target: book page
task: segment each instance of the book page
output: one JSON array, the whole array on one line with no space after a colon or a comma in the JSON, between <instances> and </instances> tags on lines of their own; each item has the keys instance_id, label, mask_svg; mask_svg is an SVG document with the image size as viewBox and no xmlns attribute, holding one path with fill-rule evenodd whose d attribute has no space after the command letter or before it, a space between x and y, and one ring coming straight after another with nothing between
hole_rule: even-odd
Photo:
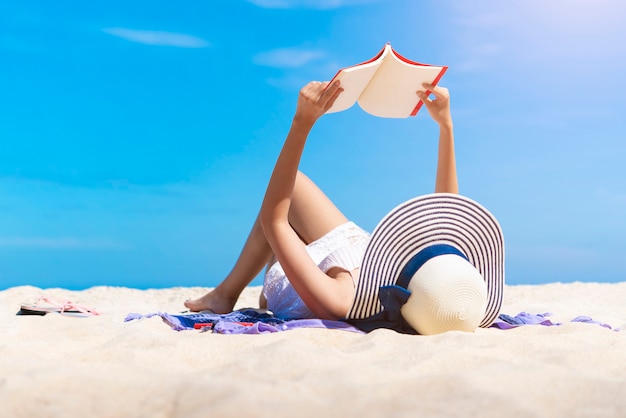
<instances>
[{"instance_id":1,"label":"book page","mask_svg":"<svg viewBox=\"0 0 626 418\"><path fill-rule=\"evenodd\" d=\"M363 110L376 116L391 118L404 118L410 116L420 100L416 94L416 90L423 90L422 83L431 83L436 80L445 68L441 66L419 65L408 63L398 58L392 53L382 64L378 72L361 96L358 101Z\"/></svg>"},{"instance_id":2,"label":"book page","mask_svg":"<svg viewBox=\"0 0 626 418\"><path fill-rule=\"evenodd\" d=\"M325 113L332 113L346 110L354 105L357 101L385 58L389 54L386 47L378 58L369 62L346 68L339 71L332 81L336 80L340 80L341 86L344 90L339 96L332 107Z\"/></svg>"}]
</instances>

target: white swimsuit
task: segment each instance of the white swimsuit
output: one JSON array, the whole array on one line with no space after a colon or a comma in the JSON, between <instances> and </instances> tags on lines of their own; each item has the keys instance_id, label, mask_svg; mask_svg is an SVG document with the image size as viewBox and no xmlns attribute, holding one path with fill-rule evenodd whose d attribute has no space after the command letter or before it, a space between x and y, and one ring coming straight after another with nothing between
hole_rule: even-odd
<instances>
[{"instance_id":1,"label":"white swimsuit","mask_svg":"<svg viewBox=\"0 0 626 418\"><path fill-rule=\"evenodd\" d=\"M338 267L350 272L356 268L360 267L365 249L369 241L370 235L351 221L335 228L319 239L306 246L307 251L312 259L324 273L334 267ZM279 263L275 261L266 271L263 287L263 293L267 301L268 308L276 316L283 319L292 319L315 318L315 316L305 304L292 286Z\"/></svg>"}]
</instances>

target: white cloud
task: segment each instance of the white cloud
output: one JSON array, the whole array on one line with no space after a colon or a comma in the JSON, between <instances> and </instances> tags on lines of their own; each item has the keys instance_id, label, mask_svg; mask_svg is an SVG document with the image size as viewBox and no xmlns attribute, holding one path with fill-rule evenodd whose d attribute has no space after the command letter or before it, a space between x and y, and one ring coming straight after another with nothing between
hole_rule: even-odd
<instances>
[{"instance_id":1,"label":"white cloud","mask_svg":"<svg viewBox=\"0 0 626 418\"><path fill-rule=\"evenodd\" d=\"M106 239L90 239L67 237L0 237L0 247L27 248L63 249L122 249L126 246L116 241Z\"/></svg>"},{"instance_id":2,"label":"white cloud","mask_svg":"<svg viewBox=\"0 0 626 418\"><path fill-rule=\"evenodd\" d=\"M184 48L204 48L210 46L209 42L201 38L187 34L162 31L139 30L118 27L114 28L107 28L103 29L104 32L130 41L148 45L165 46L170 46Z\"/></svg>"},{"instance_id":3,"label":"white cloud","mask_svg":"<svg viewBox=\"0 0 626 418\"><path fill-rule=\"evenodd\" d=\"M295 68L304 66L313 61L321 59L326 55L323 51L298 48L281 48L257 54L253 59L254 63L260 65L278 68Z\"/></svg>"},{"instance_id":4,"label":"white cloud","mask_svg":"<svg viewBox=\"0 0 626 418\"><path fill-rule=\"evenodd\" d=\"M302 8L318 9L323 10L340 8L341 7L372 3L378 0L247 0L251 3L257 6L265 8L281 9Z\"/></svg>"}]
</instances>

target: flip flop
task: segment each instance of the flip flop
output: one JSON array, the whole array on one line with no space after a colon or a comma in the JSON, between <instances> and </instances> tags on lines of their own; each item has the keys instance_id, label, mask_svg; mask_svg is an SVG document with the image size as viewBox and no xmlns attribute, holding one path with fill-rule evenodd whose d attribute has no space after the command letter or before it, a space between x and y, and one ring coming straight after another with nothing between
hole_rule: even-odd
<instances>
[{"instance_id":1,"label":"flip flop","mask_svg":"<svg viewBox=\"0 0 626 418\"><path fill-rule=\"evenodd\" d=\"M42 316L51 313L58 313L65 316L82 317L88 317L100 314L95 309L77 304L70 301L66 301L61 303L46 297L40 297L38 301L34 304L22 304L18 313L18 315L37 315Z\"/></svg>"}]
</instances>

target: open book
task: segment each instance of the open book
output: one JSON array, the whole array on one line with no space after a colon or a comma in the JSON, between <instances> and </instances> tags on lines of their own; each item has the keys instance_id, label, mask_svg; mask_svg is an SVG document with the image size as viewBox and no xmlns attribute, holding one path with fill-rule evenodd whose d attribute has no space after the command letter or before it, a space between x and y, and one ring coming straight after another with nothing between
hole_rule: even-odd
<instances>
[{"instance_id":1,"label":"open book","mask_svg":"<svg viewBox=\"0 0 626 418\"><path fill-rule=\"evenodd\" d=\"M353 106L357 102L364 111L376 116L390 118L403 118L416 115L422 104L415 91L423 90L422 82L436 85L447 69L447 66L435 66L411 61L401 56L387 43L383 49L373 58L365 62L349 67L340 70L331 81L340 80L343 91L332 106L326 113L332 113L345 110Z\"/></svg>"}]
</instances>

